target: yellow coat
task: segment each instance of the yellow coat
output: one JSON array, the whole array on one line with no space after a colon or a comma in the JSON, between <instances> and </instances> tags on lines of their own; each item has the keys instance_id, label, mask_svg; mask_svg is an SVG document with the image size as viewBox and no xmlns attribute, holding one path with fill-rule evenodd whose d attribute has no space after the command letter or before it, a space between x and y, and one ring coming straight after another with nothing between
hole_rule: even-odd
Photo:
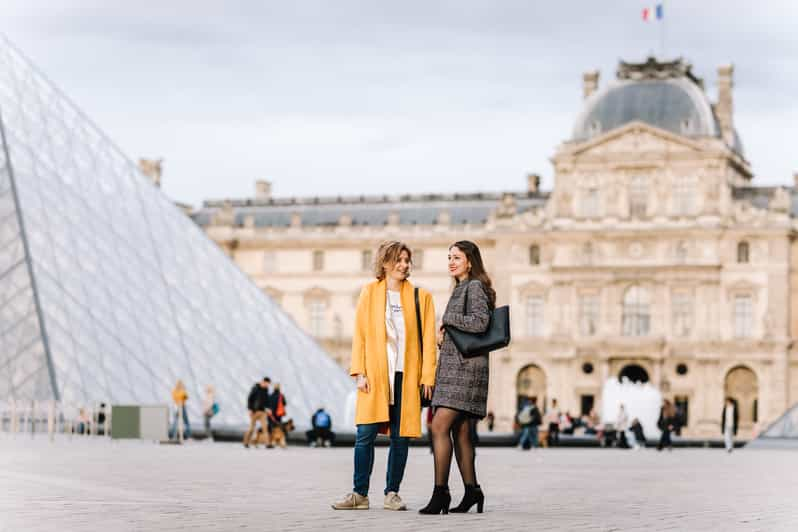
<instances>
[{"instance_id":1,"label":"yellow coat","mask_svg":"<svg viewBox=\"0 0 798 532\"><path fill-rule=\"evenodd\" d=\"M368 379L370 389L369 394L358 390L355 420L356 424L384 423L389 421L389 410L390 394L388 361L387 357L385 313L387 292L387 282L383 280L369 283L362 289L357 306L350 369L350 375L364 374ZM433 386L435 381L437 348L436 343L435 313L433 299L427 291L419 288L419 302L423 333L423 361L420 353L415 311L414 286L408 281L403 281L400 294L404 318L405 344L400 431L401 437L421 437L420 384Z\"/></svg>"}]
</instances>

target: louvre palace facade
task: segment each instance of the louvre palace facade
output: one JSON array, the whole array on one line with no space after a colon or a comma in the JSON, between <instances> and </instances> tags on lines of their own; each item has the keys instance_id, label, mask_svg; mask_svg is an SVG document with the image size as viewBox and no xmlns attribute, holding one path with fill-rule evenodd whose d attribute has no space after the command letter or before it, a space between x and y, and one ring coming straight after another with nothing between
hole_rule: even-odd
<instances>
[{"instance_id":1,"label":"louvre palace facade","mask_svg":"<svg viewBox=\"0 0 798 532\"><path fill-rule=\"evenodd\" d=\"M713 103L686 61L619 63L615 78L601 86L598 71L583 74L584 99L569 140L553 149L553 189L540 191L538 175L528 175L526 190L428 195L273 198L270 183L259 180L252 198L207 201L191 215L213 240L344 367L348 366L354 307L361 286L369 280L374 250L383 239L401 239L414 247L413 282L432 291L440 315L452 286L446 270L447 245L459 239L470 238L481 246L501 304L511 304L513 341L509 348L492 354L488 411L495 412L498 430L509 430L520 398L532 395L548 406L555 397L563 410L579 415L600 404L603 383L611 376L651 382L681 406L687 416L686 436L717 436L724 396L733 396L740 404L741 436L751 436L798 401L798 357L791 347L797 332L790 317L798 299L791 296L798 256L794 241L798 203L794 187L757 187L734 124L732 66L717 69L717 99Z\"/></svg>"}]
</instances>

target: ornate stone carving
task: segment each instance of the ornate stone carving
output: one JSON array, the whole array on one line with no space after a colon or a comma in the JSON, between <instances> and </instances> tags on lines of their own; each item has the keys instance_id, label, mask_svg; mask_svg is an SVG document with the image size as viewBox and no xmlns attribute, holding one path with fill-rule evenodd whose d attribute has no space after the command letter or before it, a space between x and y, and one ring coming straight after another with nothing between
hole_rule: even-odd
<instances>
[{"instance_id":1,"label":"ornate stone carving","mask_svg":"<svg viewBox=\"0 0 798 532\"><path fill-rule=\"evenodd\" d=\"M141 173L150 178L155 186L160 188L161 184L162 170L162 165L163 159L157 159L153 160L140 158L138 166Z\"/></svg>"}]
</instances>

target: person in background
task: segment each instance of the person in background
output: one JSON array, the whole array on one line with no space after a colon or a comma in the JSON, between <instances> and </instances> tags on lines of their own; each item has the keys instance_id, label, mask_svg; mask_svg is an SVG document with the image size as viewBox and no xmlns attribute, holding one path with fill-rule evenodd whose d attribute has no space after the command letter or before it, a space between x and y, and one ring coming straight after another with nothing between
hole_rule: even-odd
<instances>
[{"instance_id":1,"label":"person in background","mask_svg":"<svg viewBox=\"0 0 798 532\"><path fill-rule=\"evenodd\" d=\"M493 432L494 429L495 419L494 413L492 411L487 413L486 422L487 428L489 432Z\"/></svg>"},{"instance_id":2,"label":"person in background","mask_svg":"<svg viewBox=\"0 0 798 532\"><path fill-rule=\"evenodd\" d=\"M559 442L559 433L560 413L556 398L555 400L553 398L551 407L546 413L545 420L548 425L548 429L547 442L549 447L556 446Z\"/></svg>"},{"instance_id":3,"label":"person in background","mask_svg":"<svg viewBox=\"0 0 798 532\"><path fill-rule=\"evenodd\" d=\"M734 399L727 397L725 403L722 413L721 422L721 431L724 437L725 450L730 453L732 452L734 445L733 438L736 434L738 429L738 424L739 418Z\"/></svg>"},{"instance_id":4,"label":"person in background","mask_svg":"<svg viewBox=\"0 0 798 532\"><path fill-rule=\"evenodd\" d=\"M287 402L283 393L282 392L280 383L276 383L269 400L269 408L272 412L268 417L268 426L270 434L275 425L278 425L282 423L282 419L286 414L286 410Z\"/></svg>"},{"instance_id":5,"label":"person in background","mask_svg":"<svg viewBox=\"0 0 798 532\"><path fill-rule=\"evenodd\" d=\"M306 435L310 446L313 447L322 446L329 447L335 442L335 434L332 430L332 422L331 417L322 406L311 416L311 422L312 430L307 431Z\"/></svg>"},{"instance_id":6,"label":"person in background","mask_svg":"<svg viewBox=\"0 0 798 532\"><path fill-rule=\"evenodd\" d=\"M203 401L203 413L205 430L205 434L209 441L213 441L213 435L211 429L211 419L218 411L218 405L215 400L215 391L212 385L206 385L205 395Z\"/></svg>"},{"instance_id":7,"label":"person in background","mask_svg":"<svg viewBox=\"0 0 798 532\"><path fill-rule=\"evenodd\" d=\"M178 420L182 411L183 431L183 436L187 439L191 437L190 423L188 418L186 404L188 397L188 395L182 380L177 380L175 387L172 391L172 397L176 408L170 435L171 438L176 438L178 435Z\"/></svg>"},{"instance_id":8,"label":"person in background","mask_svg":"<svg viewBox=\"0 0 798 532\"><path fill-rule=\"evenodd\" d=\"M624 404L620 404L618 413L616 419L615 427L616 433L616 443L619 448L630 448L627 437L627 431L629 424L629 418L626 412Z\"/></svg>"},{"instance_id":9,"label":"person in background","mask_svg":"<svg viewBox=\"0 0 798 532\"><path fill-rule=\"evenodd\" d=\"M89 432L90 427L91 423L91 418L87 413L85 408L80 408L76 420L75 427L75 431L79 434L83 434Z\"/></svg>"},{"instance_id":10,"label":"person in background","mask_svg":"<svg viewBox=\"0 0 798 532\"><path fill-rule=\"evenodd\" d=\"M539 444L538 437L538 427L542 420L540 412L536 404L537 398L532 396L524 405L517 415L517 421L522 431L519 443L522 449L527 450L533 447L537 448Z\"/></svg>"},{"instance_id":11,"label":"person in background","mask_svg":"<svg viewBox=\"0 0 798 532\"><path fill-rule=\"evenodd\" d=\"M261 381L256 383L252 388L247 399L247 406L249 413L250 422L249 427L244 436L243 443L245 448L249 448L250 439L258 423L263 431L268 431L267 416L272 413L269 407L270 401L270 396L269 389L271 382L269 377L264 377Z\"/></svg>"},{"instance_id":12,"label":"person in background","mask_svg":"<svg viewBox=\"0 0 798 532\"><path fill-rule=\"evenodd\" d=\"M646 445L646 438L643 429L642 425L638 418L634 418L630 426L630 430L634 436L634 446L635 450L639 450Z\"/></svg>"},{"instance_id":13,"label":"person in background","mask_svg":"<svg viewBox=\"0 0 798 532\"><path fill-rule=\"evenodd\" d=\"M667 448L670 452L672 449L672 445L671 434L677 426L677 412L673 404L670 400L666 399L663 402L658 421L658 426L662 432L660 440L656 449L660 452L663 448Z\"/></svg>"}]
</instances>

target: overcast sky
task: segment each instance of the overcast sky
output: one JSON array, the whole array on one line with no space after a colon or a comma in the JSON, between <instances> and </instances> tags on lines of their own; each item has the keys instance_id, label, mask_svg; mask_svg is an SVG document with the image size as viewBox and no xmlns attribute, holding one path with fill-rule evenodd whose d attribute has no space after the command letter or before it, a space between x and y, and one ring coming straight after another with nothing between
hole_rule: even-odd
<instances>
[{"instance_id":1,"label":"overcast sky","mask_svg":"<svg viewBox=\"0 0 798 532\"><path fill-rule=\"evenodd\" d=\"M539 172L549 189L553 173L549 160L559 143L568 138L581 104L581 75L584 70L600 69L602 85L613 78L618 59L642 60L651 52L660 53L659 23L643 23L641 8L656 3L634 0L404 1L161 0L157 1L5 0L0 5L1 30L58 85L132 158L164 158L164 190L174 199L199 205L203 199L253 195L255 179L270 179L278 196L516 190L525 188L525 174ZM798 2L791 0L674 0L665 2L665 57L685 56L704 79L712 101L716 99L716 66L731 62L735 65L735 121L759 184L791 183L798 161Z\"/></svg>"}]
</instances>

